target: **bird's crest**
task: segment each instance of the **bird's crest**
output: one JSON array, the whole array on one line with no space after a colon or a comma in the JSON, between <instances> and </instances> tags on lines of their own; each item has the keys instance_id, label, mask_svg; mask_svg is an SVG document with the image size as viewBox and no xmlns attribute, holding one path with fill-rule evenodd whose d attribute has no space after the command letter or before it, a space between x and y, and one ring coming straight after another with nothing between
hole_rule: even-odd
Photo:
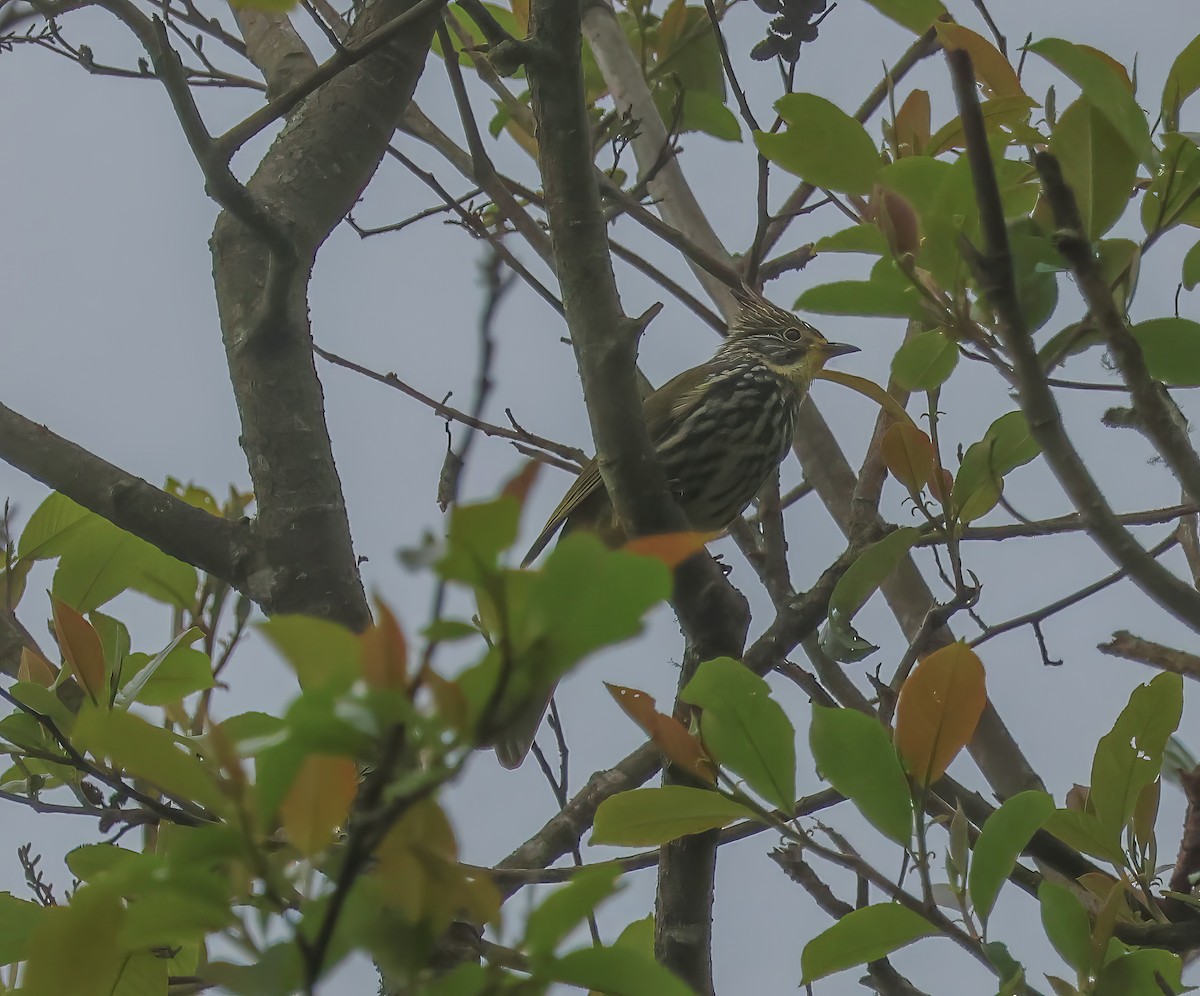
<instances>
[{"instance_id":1,"label":"bird's crest","mask_svg":"<svg viewBox=\"0 0 1200 996\"><path fill-rule=\"evenodd\" d=\"M774 305L758 294L746 288L732 290L732 294L739 305L739 310L731 325L730 335L739 338L745 336L776 332L790 326L804 329L811 328L791 312Z\"/></svg>"}]
</instances>

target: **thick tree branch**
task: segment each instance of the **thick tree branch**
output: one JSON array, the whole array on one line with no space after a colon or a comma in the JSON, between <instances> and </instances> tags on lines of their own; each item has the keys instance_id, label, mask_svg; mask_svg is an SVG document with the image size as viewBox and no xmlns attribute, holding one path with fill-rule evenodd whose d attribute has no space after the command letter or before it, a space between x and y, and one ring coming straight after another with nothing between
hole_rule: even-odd
<instances>
[{"instance_id":1,"label":"thick tree branch","mask_svg":"<svg viewBox=\"0 0 1200 996\"><path fill-rule=\"evenodd\" d=\"M1048 385L1018 300L1004 214L969 55L962 50L947 53L965 136L979 210L984 249L973 261L981 293L986 297L998 316L998 330L1018 376L1020 401L1032 434L1042 448L1051 469L1087 523L1089 535L1154 600L1194 630L1200 632L1200 594L1155 561L1119 522L1065 431L1059 408Z\"/></svg>"},{"instance_id":2,"label":"thick tree branch","mask_svg":"<svg viewBox=\"0 0 1200 996\"><path fill-rule=\"evenodd\" d=\"M205 512L125 471L0 404L0 459L131 533L145 539L169 555L187 562L255 598L247 574L253 570L252 543L248 528Z\"/></svg>"}]
</instances>

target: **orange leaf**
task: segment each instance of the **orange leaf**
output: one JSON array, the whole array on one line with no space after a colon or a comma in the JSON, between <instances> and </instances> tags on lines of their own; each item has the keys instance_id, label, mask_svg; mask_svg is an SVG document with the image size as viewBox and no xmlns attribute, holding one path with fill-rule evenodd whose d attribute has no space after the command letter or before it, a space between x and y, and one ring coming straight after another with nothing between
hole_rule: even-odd
<instances>
[{"instance_id":1,"label":"orange leaf","mask_svg":"<svg viewBox=\"0 0 1200 996\"><path fill-rule=\"evenodd\" d=\"M346 822L358 783L358 772L354 761L348 758L314 754L305 758L280 808L280 819L290 841L305 856L315 855L332 843L336 830Z\"/></svg>"},{"instance_id":2,"label":"orange leaf","mask_svg":"<svg viewBox=\"0 0 1200 996\"><path fill-rule=\"evenodd\" d=\"M529 460L524 465L521 470L507 481L502 488L501 495L515 497L519 504L523 506L529 493L539 474L542 467L541 461Z\"/></svg>"},{"instance_id":3,"label":"orange leaf","mask_svg":"<svg viewBox=\"0 0 1200 996\"><path fill-rule=\"evenodd\" d=\"M939 473L935 472L931 475L928 482L931 493L944 507L953 492L954 479L952 474L943 467Z\"/></svg>"},{"instance_id":4,"label":"orange leaf","mask_svg":"<svg viewBox=\"0 0 1200 996\"><path fill-rule=\"evenodd\" d=\"M404 690L407 682L407 644L402 630L394 615L386 605L376 599L376 621L371 627L360 635L361 665L362 673L368 687L375 690L397 689Z\"/></svg>"},{"instance_id":5,"label":"orange leaf","mask_svg":"<svg viewBox=\"0 0 1200 996\"><path fill-rule=\"evenodd\" d=\"M654 535L636 538L625 544L624 550L638 555L656 558L672 569L702 549L706 544L723 534L719 531L709 532L684 532Z\"/></svg>"},{"instance_id":6,"label":"orange leaf","mask_svg":"<svg viewBox=\"0 0 1200 996\"><path fill-rule=\"evenodd\" d=\"M895 145L898 157L920 155L928 144L931 134L931 119L930 100L928 92L920 89L911 92L897 112L893 128Z\"/></svg>"},{"instance_id":7,"label":"orange leaf","mask_svg":"<svg viewBox=\"0 0 1200 996\"><path fill-rule=\"evenodd\" d=\"M896 747L910 774L922 785L928 785L940 777L957 754L971 740L986 700L984 669L979 657L964 643L959 642L942 648L927 657L917 665L903 685L897 705L895 736Z\"/></svg>"},{"instance_id":8,"label":"orange leaf","mask_svg":"<svg viewBox=\"0 0 1200 996\"><path fill-rule=\"evenodd\" d=\"M52 687L57 677L57 669L36 652L27 647L22 647L18 673L18 680L32 682L47 688Z\"/></svg>"},{"instance_id":9,"label":"orange leaf","mask_svg":"<svg viewBox=\"0 0 1200 996\"><path fill-rule=\"evenodd\" d=\"M934 472L936 460L932 442L922 430L906 423L895 423L886 430L881 440L880 447L882 459L890 472L909 492L915 494L929 481Z\"/></svg>"},{"instance_id":10,"label":"orange leaf","mask_svg":"<svg viewBox=\"0 0 1200 996\"><path fill-rule=\"evenodd\" d=\"M963 26L952 22L939 22L934 26L945 50L964 50L970 55L977 79L988 97L1016 96L1024 94L1019 78L1008 59L987 39Z\"/></svg>"},{"instance_id":11,"label":"orange leaf","mask_svg":"<svg viewBox=\"0 0 1200 996\"><path fill-rule=\"evenodd\" d=\"M919 225L916 213L910 203L898 194L885 190L880 190L877 202L877 224L893 253L898 256L914 255L919 251L920 245Z\"/></svg>"},{"instance_id":12,"label":"orange leaf","mask_svg":"<svg viewBox=\"0 0 1200 996\"><path fill-rule=\"evenodd\" d=\"M710 784L716 785L716 773L712 763L705 753L699 739L690 733L680 721L657 710L655 699L642 691L605 682L605 686L626 714L633 719L663 752L671 762Z\"/></svg>"},{"instance_id":13,"label":"orange leaf","mask_svg":"<svg viewBox=\"0 0 1200 996\"><path fill-rule=\"evenodd\" d=\"M87 693L94 703L106 702L105 685L106 668L102 644L99 635L89 622L76 610L56 597L51 596L54 627L59 645L65 659Z\"/></svg>"},{"instance_id":14,"label":"orange leaf","mask_svg":"<svg viewBox=\"0 0 1200 996\"><path fill-rule=\"evenodd\" d=\"M425 671L425 683L429 690L440 718L451 729L461 734L465 730L469 717L469 705L460 685L439 675L431 669Z\"/></svg>"}]
</instances>

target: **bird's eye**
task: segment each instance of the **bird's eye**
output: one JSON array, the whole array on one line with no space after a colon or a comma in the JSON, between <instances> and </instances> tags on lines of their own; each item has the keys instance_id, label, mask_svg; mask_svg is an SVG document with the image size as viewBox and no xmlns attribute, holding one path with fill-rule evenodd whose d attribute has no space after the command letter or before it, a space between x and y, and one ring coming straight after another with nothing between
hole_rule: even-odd
<instances>
[{"instance_id":1,"label":"bird's eye","mask_svg":"<svg viewBox=\"0 0 1200 996\"><path fill-rule=\"evenodd\" d=\"M783 332L783 337L790 343L798 343L802 340L803 336L802 330L796 327L788 327Z\"/></svg>"}]
</instances>

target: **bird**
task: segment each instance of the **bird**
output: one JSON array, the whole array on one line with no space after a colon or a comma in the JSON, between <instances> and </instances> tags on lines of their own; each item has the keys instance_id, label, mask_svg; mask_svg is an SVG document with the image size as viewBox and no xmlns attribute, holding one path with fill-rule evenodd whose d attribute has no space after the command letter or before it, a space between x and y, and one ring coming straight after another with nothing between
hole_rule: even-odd
<instances>
[{"instance_id":1,"label":"bird","mask_svg":"<svg viewBox=\"0 0 1200 996\"><path fill-rule=\"evenodd\" d=\"M750 505L791 448L800 408L813 378L830 359L859 351L856 346L828 341L817 329L747 288L733 291L739 307L726 336L711 359L674 377L644 400L643 409L648 432L672 493L694 531L720 533ZM595 458L587 463L546 522L521 564L528 568L559 531L592 530L609 548L619 548L628 538L610 502ZM500 764L507 768L517 768L529 753L554 689L521 712L493 744Z\"/></svg>"}]
</instances>

